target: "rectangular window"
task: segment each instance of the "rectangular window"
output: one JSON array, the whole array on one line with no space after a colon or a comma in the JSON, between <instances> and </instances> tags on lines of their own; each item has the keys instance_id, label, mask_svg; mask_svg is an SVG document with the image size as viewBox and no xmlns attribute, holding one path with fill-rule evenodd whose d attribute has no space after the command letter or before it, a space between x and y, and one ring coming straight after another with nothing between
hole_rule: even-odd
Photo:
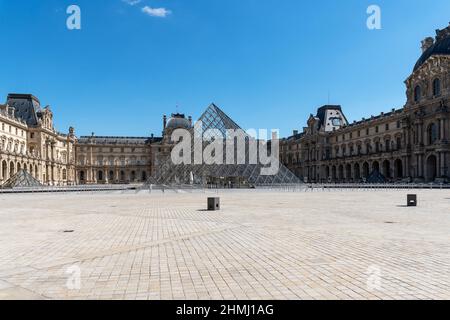
<instances>
[{"instance_id":1,"label":"rectangular window","mask_svg":"<svg viewBox=\"0 0 450 320\"><path fill-rule=\"evenodd\" d=\"M397 128L400 129L401 127L401 121L397 121Z\"/></svg>"},{"instance_id":2,"label":"rectangular window","mask_svg":"<svg viewBox=\"0 0 450 320\"><path fill-rule=\"evenodd\" d=\"M385 126L385 130L388 131L389 131L389 126L388 122Z\"/></svg>"},{"instance_id":3,"label":"rectangular window","mask_svg":"<svg viewBox=\"0 0 450 320\"><path fill-rule=\"evenodd\" d=\"M366 135L369 135L370 131L369 133L369 128L367 128L366 131Z\"/></svg>"},{"instance_id":4,"label":"rectangular window","mask_svg":"<svg viewBox=\"0 0 450 320\"><path fill-rule=\"evenodd\" d=\"M375 132L378 133L379 132L379 128L377 125L375 128Z\"/></svg>"}]
</instances>

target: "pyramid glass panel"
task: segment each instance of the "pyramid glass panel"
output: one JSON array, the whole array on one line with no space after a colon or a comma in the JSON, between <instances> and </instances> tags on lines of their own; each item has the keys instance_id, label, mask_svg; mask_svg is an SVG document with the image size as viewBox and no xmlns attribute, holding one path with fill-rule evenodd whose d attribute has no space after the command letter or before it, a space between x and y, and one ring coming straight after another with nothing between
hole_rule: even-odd
<instances>
[{"instance_id":1,"label":"pyramid glass panel","mask_svg":"<svg viewBox=\"0 0 450 320\"><path fill-rule=\"evenodd\" d=\"M245 164L238 164L236 157L233 161L234 164L208 164L213 155L209 155L203 159L203 164L186 164L174 165L169 155L160 160L155 175L148 180L146 184L165 185L178 185L187 184L204 186L208 184L226 186L247 186L270 185L301 184L301 181L290 171L284 166L278 163L279 169L277 173L273 175L262 175L260 170L264 168L263 165L250 163L250 150L249 145L250 141L257 143L254 138L245 133ZM227 115L219 108L212 103L197 121L201 121L201 126L197 125L191 129L191 134L199 137L203 137L203 145L202 152L212 141L213 135L207 130L214 129L221 133L225 140L227 139L228 130L240 130L241 128ZM223 142L223 159L225 163L226 155L226 144ZM192 144L191 158L192 162L194 158L194 148ZM234 148L236 154L236 144Z\"/></svg>"},{"instance_id":2,"label":"pyramid glass panel","mask_svg":"<svg viewBox=\"0 0 450 320\"><path fill-rule=\"evenodd\" d=\"M24 170L20 170L3 184L1 188L24 188L37 187L41 187L42 185L38 180L34 178L31 174Z\"/></svg>"}]
</instances>

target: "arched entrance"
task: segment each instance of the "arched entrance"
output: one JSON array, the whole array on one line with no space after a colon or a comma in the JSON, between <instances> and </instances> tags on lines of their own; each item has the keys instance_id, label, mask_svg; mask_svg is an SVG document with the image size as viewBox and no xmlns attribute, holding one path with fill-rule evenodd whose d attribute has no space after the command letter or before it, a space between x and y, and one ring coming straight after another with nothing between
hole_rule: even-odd
<instances>
[{"instance_id":1,"label":"arched entrance","mask_svg":"<svg viewBox=\"0 0 450 320\"><path fill-rule=\"evenodd\" d=\"M10 178L14 175L15 171L15 166L13 162L10 162L10 169L9 176Z\"/></svg>"},{"instance_id":2,"label":"arched entrance","mask_svg":"<svg viewBox=\"0 0 450 320\"><path fill-rule=\"evenodd\" d=\"M2 167L1 171L2 175L2 178L5 182L7 179L7 163L6 161L2 161Z\"/></svg>"},{"instance_id":3,"label":"arched entrance","mask_svg":"<svg viewBox=\"0 0 450 320\"><path fill-rule=\"evenodd\" d=\"M369 165L367 162L364 162L363 167L363 178L367 178L369 175L370 174Z\"/></svg>"},{"instance_id":4,"label":"arched entrance","mask_svg":"<svg viewBox=\"0 0 450 320\"><path fill-rule=\"evenodd\" d=\"M394 175L395 179L402 179L403 177L403 165L401 160L399 159L397 159L394 163Z\"/></svg>"},{"instance_id":5,"label":"arched entrance","mask_svg":"<svg viewBox=\"0 0 450 320\"><path fill-rule=\"evenodd\" d=\"M346 167L346 179L347 181L351 181L352 179L352 177L351 164L347 164Z\"/></svg>"},{"instance_id":6,"label":"arched entrance","mask_svg":"<svg viewBox=\"0 0 450 320\"><path fill-rule=\"evenodd\" d=\"M109 171L109 181L112 182L114 181L114 172L113 171Z\"/></svg>"},{"instance_id":7,"label":"arched entrance","mask_svg":"<svg viewBox=\"0 0 450 320\"><path fill-rule=\"evenodd\" d=\"M383 173L384 177L390 179L391 177L390 165L390 161L386 160L383 163L383 170L382 175Z\"/></svg>"},{"instance_id":8,"label":"arched entrance","mask_svg":"<svg viewBox=\"0 0 450 320\"><path fill-rule=\"evenodd\" d=\"M355 163L354 168L354 172L355 180L359 181L361 178L360 166L359 163Z\"/></svg>"},{"instance_id":9,"label":"arched entrance","mask_svg":"<svg viewBox=\"0 0 450 320\"><path fill-rule=\"evenodd\" d=\"M80 171L79 174L79 178L80 182L84 182L85 180L85 175L84 171Z\"/></svg>"},{"instance_id":10,"label":"arched entrance","mask_svg":"<svg viewBox=\"0 0 450 320\"><path fill-rule=\"evenodd\" d=\"M342 181L344 178L344 169L343 165L340 165L338 171L338 179Z\"/></svg>"},{"instance_id":11,"label":"arched entrance","mask_svg":"<svg viewBox=\"0 0 450 320\"><path fill-rule=\"evenodd\" d=\"M435 180L437 177L437 160L436 156L432 155L430 155L427 160L426 165L426 180L431 182Z\"/></svg>"},{"instance_id":12,"label":"arched entrance","mask_svg":"<svg viewBox=\"0 0 450 320\"><path fill-rule=\"evenodd\" d=\"M372 171L380 172L380 166L378 161L374 161L372 164Z\"/></svg>"},{"instance_id":13,"label":"arched entrance","mask_svg":"<svg viewBox=\"0 0 450 320\"><path fill-rule=\"evenodd\" d=\"M332 180L335 181L336 181L337 175L337 173L336 166L332 166Z\"/></svg>"},{"instance_id":14,"label":"arched entrance","mask_svg":"<svg viewBox=\"0 0 450 320\"><path fill-rule=\"evenodd\" d=\"M100 170L99 169L98 174L97 180L99 181L103 181L103 172L104 171Z\"/></svg>"}]
</instances>

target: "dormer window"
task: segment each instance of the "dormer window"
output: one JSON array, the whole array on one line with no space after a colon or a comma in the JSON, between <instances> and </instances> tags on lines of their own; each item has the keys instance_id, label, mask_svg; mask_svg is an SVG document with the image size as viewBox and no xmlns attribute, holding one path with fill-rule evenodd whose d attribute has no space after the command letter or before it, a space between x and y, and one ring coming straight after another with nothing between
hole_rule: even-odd
<instances>
[{"instance_id":1,"label":"dormer window","mask_svg":"<svg viewBox=\"0 0 450 320\"><path fill-rule=\"evenodd\" d=\"M341 126L341 122L342 123L340 118L333 118L331 119L333 126Z\"/></svg>"},{"instance_id":2,"label":"dormer window","mask_svg":"<svg viewBox=\"0 0 450 320\"><path fill-rule=\"evenodd\" d=\"M440 96L441 92L441 83L439 78L436 78L433 82L433 96Z\"/></svg>"},{"instance_id":3,"label":"dormer window","mask_svg":"<svg viewBox=\"0 0 450 320\"><path fill-rule=\"evenodd\" d=\"M415 102L419 102L421 99L421 88L420 86L416 86L414 90L414 100Z\"/></svg>"}]
</instances>

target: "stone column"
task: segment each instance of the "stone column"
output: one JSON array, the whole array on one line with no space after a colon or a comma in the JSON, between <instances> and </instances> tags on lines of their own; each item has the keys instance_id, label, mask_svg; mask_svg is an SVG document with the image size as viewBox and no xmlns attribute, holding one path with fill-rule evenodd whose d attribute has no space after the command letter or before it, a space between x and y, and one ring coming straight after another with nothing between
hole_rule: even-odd
<instances>
[{"instance_id":1,"label":"stone column","mask_svg":"<svg viewBox=\"0 0 450 320\"><path fill-rule=\"evenodd\" d=\"M423 160L423 154L420 154L419 157L419 177L424 177L424 173Z\"/></svg>"},{"instance_id":2,"label":"stone column","mask_svg":"<svg viewBox=\"0 0 450 320\"><path fill-rule=\"evenodd\" d=\"M445 140L445 119L440 119L440 140L443 141Z\"/></svg>"},{"instance_id":3,"label":"stone column","mask_svg":"<svg viewBox=\"0 0 450 320\"><path fill-rule=\"evenodd\" d=\"M449 170L446 167L446 154L445 152L441 152L439 153L440 157L440 167L441 177L446 177L447 173L446 171Z\"/></svg>"},{"instance_id":4,"label":"stone column","mask_svg":"<svg viewBox=\"0 0 450 320\"><path fill-rule=\"evenodd\" d=\"M404 167L403 171L404 170L403 174L405 178L407 178L411 177L409 161L409 157L405 156L407 157L404 157L404 164L403 169Z\"/></svg>"},{"instance_id":5,"label":"stone column","mask_svg":"<svg viewBox=\"0 0 450 320\"><path fill-rule=\"evenodd\" d=\"M442 174L440 173L442 172L441 167L441 152L437 152L436 167L437 167L436 170L437 171L436 174L436 178L440 178Z\"/></svg>"},{"instance_id":6,"label":"stone column","mask_svg":"<svg viewBox=\"0 0 450 320\"><path fill-rule=\"evenodd\" d=\"M423 127L423 123L420 123L419 126L419 141L420 145L423 145L424 143L424 139L423 141L424 136Z\"/></svg>"}]
</instances>

